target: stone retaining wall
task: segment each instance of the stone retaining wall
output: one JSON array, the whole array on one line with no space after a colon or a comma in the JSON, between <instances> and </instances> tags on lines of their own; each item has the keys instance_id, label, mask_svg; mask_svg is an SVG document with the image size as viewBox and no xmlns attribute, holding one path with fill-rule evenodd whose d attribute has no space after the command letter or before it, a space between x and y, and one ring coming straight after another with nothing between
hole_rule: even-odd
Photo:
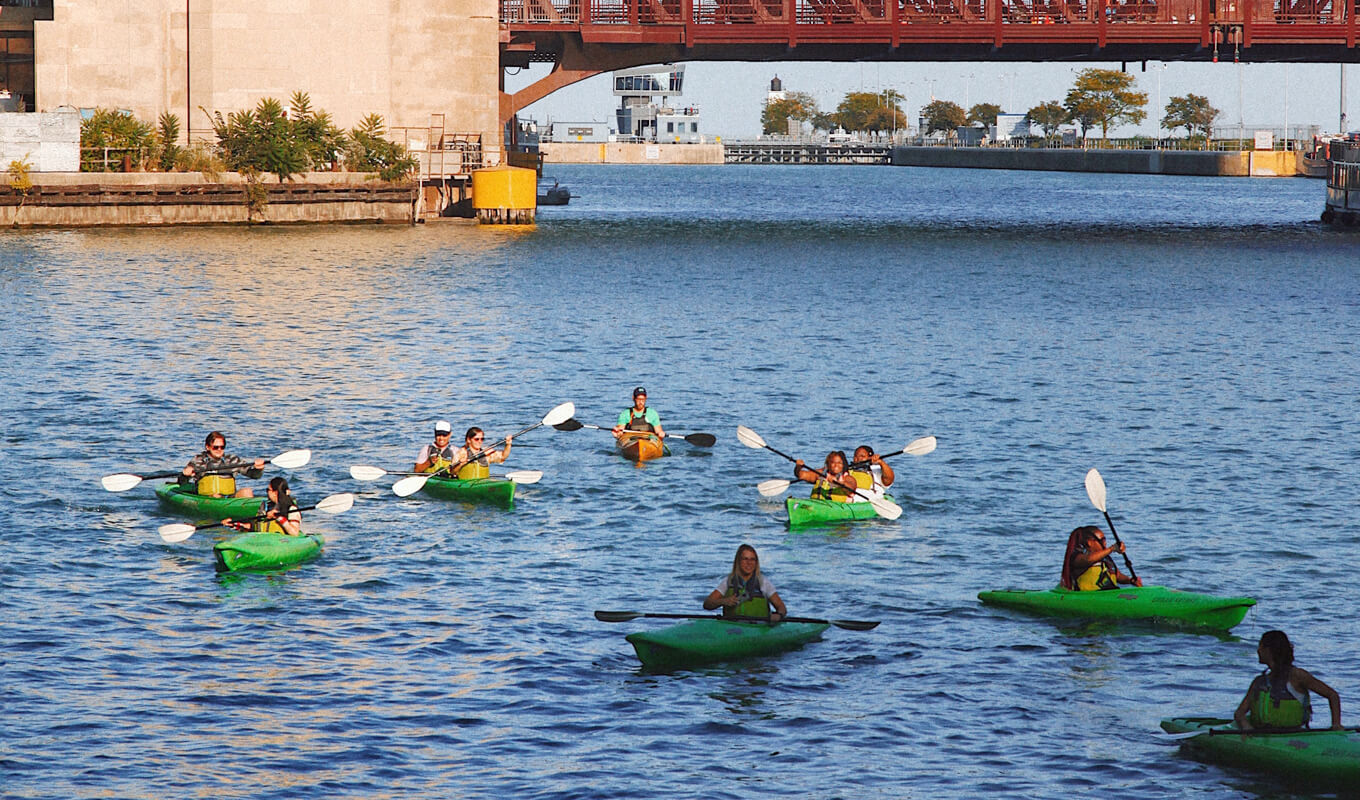
<instances>
[{"instance_id":1,"label":"stone retaining wall","mask_svg":"<svg viewBox=\"0 0 1360 800\"><path fill-rule=\"evenodd\" d=\"M1026 149L962 147L899 147L893 149L891 164L898 166L915 166L1119 173L1215 176L1292 176L1304 174L1301 153L1276 151L1229 151Z\"/></svg>"}]
</instances>

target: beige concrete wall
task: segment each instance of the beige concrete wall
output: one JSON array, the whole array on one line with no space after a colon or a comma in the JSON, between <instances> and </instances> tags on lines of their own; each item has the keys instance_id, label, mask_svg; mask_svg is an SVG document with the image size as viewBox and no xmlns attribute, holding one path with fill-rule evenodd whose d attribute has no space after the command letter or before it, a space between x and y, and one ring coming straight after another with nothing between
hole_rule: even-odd
<instances>
[{"instance_id":1,"label":"beige concrete wall","mask_svg":"<svg viewBox=\"0 0 1360 800\"><path fill-rule=\"evenodd\" d=\"M545 163L634 164L724 164L723 146L719 144L670 144L650 145L639 143L616 143L553 142L539 144Z\"/></svg>"},{"instance_id":2,"label":"beige concrete wall","mask_svg":"<svg viewBox=\"0 0 1360 800\"><path fill-rule=\"evenodd\" d=\"M446 113L445 131L481 133L487 150L499 147L502 135L497 122L499 58L496 0L54 0L54 19L35 23L37 104L41 111L61 106L125 108L150 121L167 109L190 123L195 134L208 133L210 125L198 106L226 113L252 107L263 97L272 96L286 103L294 91L308 92L314 107L329 111L338 125L349 128L370 112L383 115L389 127L427 127L432 113Z\"/></svg>"}]
</instances>

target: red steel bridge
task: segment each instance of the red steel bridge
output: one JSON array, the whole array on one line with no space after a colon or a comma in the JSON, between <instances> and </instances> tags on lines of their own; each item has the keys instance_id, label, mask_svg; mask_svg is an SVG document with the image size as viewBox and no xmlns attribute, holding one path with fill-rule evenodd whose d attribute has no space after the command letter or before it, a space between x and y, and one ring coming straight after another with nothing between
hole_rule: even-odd
<instances>
[{"instance_id":1,"label":"red steel bridge","mask_svg":"<svg viewBox=\"0 0 1360 800\"><path fill-rule=\"evenodd\" d=\"M501 93L501 121L559 88L606 71L647 64L686 61L1072 61L1203 61L1230 59L1251 62L1356 62L1360 0L499 0L501 67L526 66L532 62L553 63L551 74L513 94Z\"/></svg>"}]
</instances>

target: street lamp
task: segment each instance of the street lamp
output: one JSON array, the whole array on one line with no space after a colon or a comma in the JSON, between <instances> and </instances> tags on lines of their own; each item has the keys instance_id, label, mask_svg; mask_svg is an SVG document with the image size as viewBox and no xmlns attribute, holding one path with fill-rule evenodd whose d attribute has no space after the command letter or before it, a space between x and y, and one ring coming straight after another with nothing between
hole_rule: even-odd
<instances>
[{"instance_id":1,"label":"street lamp","mask_svg":"<svg viewBox=\"0 0 1360 800\"><path fill-rule=\"evenodd\" d=\"M1167 69L1168 65L1164 62L1158 62L1150 66L1156 73L1156 97L1154 107L1154 112L1156 116L1157 128L1157 136L1159 147L1162 137L1162 117L1160 116L1161 106L1161 85L1162 73Z\"/></svg>"}]
</instances>

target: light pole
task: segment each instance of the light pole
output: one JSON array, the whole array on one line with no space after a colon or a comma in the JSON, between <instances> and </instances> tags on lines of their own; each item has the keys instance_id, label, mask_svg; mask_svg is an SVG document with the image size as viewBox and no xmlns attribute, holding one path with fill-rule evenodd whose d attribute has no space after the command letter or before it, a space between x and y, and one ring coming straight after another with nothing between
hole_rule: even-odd
<instances>
[{"instance_id":1,"label":"light pole","mask_svg":"<svg viewBox=\"0 0 1360 800\"><path fill-rule=\"evenodd\" d=\"M1161 89L1162 73L1167 69L1168 65L1164 62L1158 62L1150 67L1156 72L1156 91L1154 109L1157 125L1156 129L1157 133L1158 146L1160 146L1162 135L1161 96Z\"/></svg>"}]
</instances>

